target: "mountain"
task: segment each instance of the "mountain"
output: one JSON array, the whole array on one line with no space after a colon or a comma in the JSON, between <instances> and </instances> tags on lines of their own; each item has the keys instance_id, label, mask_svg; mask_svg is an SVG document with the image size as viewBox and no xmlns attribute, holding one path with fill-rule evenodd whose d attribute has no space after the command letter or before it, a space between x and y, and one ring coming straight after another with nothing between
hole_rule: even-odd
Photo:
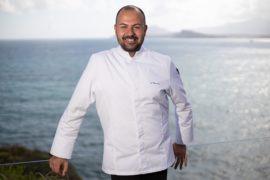
<instances>
[{"instance_id":1,"label":"mountain","mask_svg":"<svg viewBox=\"0 0 270 180\"><path fill-rule=\"evenodd\" d=\"M208 35L189 30L183 30L177 33L176 32L172 32L163 28L162 28L158 26L149 26L147 32L147 36L152 37L171 37L188 38L205 37L213 37L210 35Z\"/></svg>"},{"instance_id":2,"label":"mountain","mask_svg":"<svg viewBox=\"0 0 270 180\"><path fill-rule=\"evenodd\" d=\"M251 20L245 21L232 23L228 23L220 26L204 28L200 28L189 30L183 30L179 32L172 32L160 27L156 26L149 26L148 29L147 36L154 37L165 37L188 38L227 38L231 37L236 38L270 38L270 20L260 19L253 19Z\"/></svg>"},{"instance_id":3,"label":"mountain","mask_svg":"<svg viewBox=\"0 0 270 180\"><path fill-rule=\"evenodd\" d=\"M225 24L221 26L219 26L208 28L200 28L194 30L201 33L209 34L222 35L238 37L270 37L270 21L268 20L259 19L255 19L251 20Z\"/></svg>"},{"instance_id":4,"label":"mountain","mask_svg":"<svg viewBox=\"0 0 270 180\"><path fill-rule=\"evenodd\" d=\"M207 38L214 37L213 35L209 35L193 31L189 30L183 30L178 33L175 33L170 36L181 38Z\"/></svg>"}]
</instances>

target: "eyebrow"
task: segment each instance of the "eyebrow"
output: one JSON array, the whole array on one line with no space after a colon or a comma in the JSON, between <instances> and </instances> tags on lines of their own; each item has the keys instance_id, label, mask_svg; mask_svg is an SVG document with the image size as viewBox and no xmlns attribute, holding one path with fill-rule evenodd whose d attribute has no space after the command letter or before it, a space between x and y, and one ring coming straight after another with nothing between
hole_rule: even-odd
<instances>
[{"instance_id":1,"label":"eyebrow","mask_svg":"<svg viewBox=\"0 0 270 180\"><path fill-rule=\"evenodd\" d=\"M132 26L140 25L140 26L144 24L139 23L135 23L137 24L133 24ZM121 25L127 25L129 24L123 23L118 24Z\"/></svg>"}]
</instances>

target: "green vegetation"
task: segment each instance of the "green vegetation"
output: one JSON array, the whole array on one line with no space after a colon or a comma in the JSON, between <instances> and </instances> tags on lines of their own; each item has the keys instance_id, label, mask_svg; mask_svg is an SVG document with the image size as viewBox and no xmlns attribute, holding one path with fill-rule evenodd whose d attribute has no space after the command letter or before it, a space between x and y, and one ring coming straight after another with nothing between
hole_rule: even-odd
<instances>
[{"instance_id":1,"label":"green vegetation","mask_svg":"<svg viewBox=\"0 0 270 180\"><path fill-rule=\"evenodd\" d=\"M48 162L42 162L38 163L33 163L16 165L0 166L0 180L62 180L66 179L73 180L81 180L74 167L70 164L69 170L68 174L64 177L60 177L51 172L49 167ZM50 157L49 153L36 150L30 150L24 147L20 146L12 146L8 147L4 147L0 148L0 164L18 162L32 161L39 160L48 160Z\"/></svg>"}]
</instances>

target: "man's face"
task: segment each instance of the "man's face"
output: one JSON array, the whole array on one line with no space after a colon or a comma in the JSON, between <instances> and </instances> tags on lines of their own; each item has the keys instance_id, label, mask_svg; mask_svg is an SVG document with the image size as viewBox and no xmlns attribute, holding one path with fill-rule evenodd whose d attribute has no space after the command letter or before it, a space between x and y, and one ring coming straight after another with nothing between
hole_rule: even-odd
<instances>
[{"instance_id":1,"label":"man's face","mask_svg":"<svg viewBox=\"0 0 270 180\"><path fill-rule=\"evenodd\" d=\"M119 14L117 18L116 23L114 27L118 42L123 49L128 52L131 56L135 56L136 51L140 50L141 46L142 46L147 28L144 21L143 16L141 13L135 10L122 10Z\"/></svg>"}]
</instances>

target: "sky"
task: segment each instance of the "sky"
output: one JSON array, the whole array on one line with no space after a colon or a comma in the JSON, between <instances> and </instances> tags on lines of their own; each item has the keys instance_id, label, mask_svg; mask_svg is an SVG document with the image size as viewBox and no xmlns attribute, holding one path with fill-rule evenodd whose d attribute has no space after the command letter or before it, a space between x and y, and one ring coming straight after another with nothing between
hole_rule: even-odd
<instances>
[{"instance_id":1,"label":"sky","mask_svg":"<svg viewBox=\"0 0 270 180\"><path fill-rule=\"evenodd\" d=\"M270 20L270 0L165 0L74 0L0 0L0 39L10 39L61 38L107 38L114 35L113 27L115 20L115 16L119 8L125 5L131 4L142 8L145 13L147 23L150 28L156 26L166 29L173 32L178 32L183 29L194 29L219 26L229 23L241 22L245 21L261 19L266 20Z\"/></svg>"}]
</instances>

